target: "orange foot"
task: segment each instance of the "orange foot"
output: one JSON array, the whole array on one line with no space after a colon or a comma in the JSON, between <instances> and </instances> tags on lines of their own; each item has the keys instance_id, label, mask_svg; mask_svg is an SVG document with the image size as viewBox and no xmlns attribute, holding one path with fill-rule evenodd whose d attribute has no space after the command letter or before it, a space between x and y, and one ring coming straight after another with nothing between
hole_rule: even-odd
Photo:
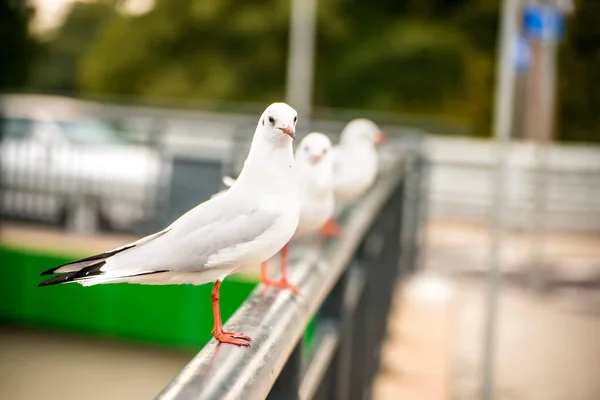
<instances>
[{"instance_id":1,"label":"orange foot","mask_svg":"<svg viewBox=\"0 0 600 400\"><path fill-rule=\"evenodd\" d=\"M215 332L214 328L211 333L214 335L215 339L222 343L227 343L242 346L250 347L251 338L241 333L228 331Z\"/></svg>"},{"instance_id":2,"label":"orange foot","mask_svg":"<svg viewBox=\"0 0 600 400\"><path fill-rule=\"evenodd\" d=\"M262 284L266 286L267 287L271 286L290 290L294 293L298 295L302 294L301 293L299 289L294 285L289 282L286 278L284 278L279 281L274 281L266 279L262 279Z\"/></svg>"},{"instance_id":3,"label":"orange foot","mask_svg":"<svg viewBox=\"0 0 600 400\"><path fill-rule=\"evenodd\" d=\"M327 237L335 237L341 235L342 230L340 225L333 219L330 219L323 225L320 231L321 236L326 238Z\"/></svg>"}]
</instances>

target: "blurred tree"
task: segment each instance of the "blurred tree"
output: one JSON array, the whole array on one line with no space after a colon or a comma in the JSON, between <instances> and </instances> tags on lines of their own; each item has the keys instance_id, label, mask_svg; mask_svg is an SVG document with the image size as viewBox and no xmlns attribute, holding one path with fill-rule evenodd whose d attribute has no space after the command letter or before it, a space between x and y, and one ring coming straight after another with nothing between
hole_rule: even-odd
<instances>
[{"instance_id":1,"label":"blurred tree","mask_svg":"<svg viewBox=\"0 0 600 400\"><path fill-rule=\"evenodd\" d=\"M95 2L76 2L72 4L64 24L43 43L40 57L35 69L33 80L33 86L42 91L56 92L64 94L77 94L78 88L75 78L77 67L81 58L88 48L93 44L108 22L117 17L116 6L117 2L110 0L103 0Z\"/></svg>"},{"instance_id":2,"label":"blurred tree","mask_svg":"<svg viewBox=\"0 0 600 400\"><path fill-rule=\"evenodd\" d=\"M491 98L490 86L493 81L493 59L495 44L496 22L475 26L476 18L484 16L484 21L489 22L488 14L497 19L497 1L489 0L475 2L471 0L411 0L404 2L377 0L377 4L354 1L344 2L343 15L349 22L349 35L329 45L327 37L319 36L317 101L331 106L364 107L399 112L421 113L445 117L448 122L458 122L470 128L471 132L480 135L488 135ZM483 38L493 35L491 50Z\"/></svg>"},{"instance_id":3,"label":"blurred tree","mask_svg":"<svg viewBox=\"0 0 600 400\"><path fill-rule=\"evenodd\" d=\"M89 94L123 95L151 99L207 99L231 101L271 101L283 98L285 81L289 2L273 0L156 0L154 8L142 16L119 12L120 0L101 0L95 3L75 3L64 25L46 46L45 60L37 71L37 86L44 89ZM315 94L315 105L330 107L363 108L440 117L452 124L460 124L476 135L488 136L490 128L498 24L499 0L375 0L368 2L353 0L319 1ZM568 23L569 31L561 53L560 100L561 128L557 129L558 137L569 140L597 140L600 118L593 109L599 97L600 69L600 5L590 0L577 0L576 15Z\"/></svg>"},{"instance_id":4,"label":"blurred tree","mask_svg":"<svg viewBox=\"0 0 600 400\"><path fill-rule=\"evenodd\" d=\"M588 0L578 0L576 4L574 15L568 20L568 29L563 47L560 53L558 97L558 113L560 122L556 131L559 139L573 141L591 141L600 142L600 115L596 108L600 101L600 2Z\"/></svg>"},{"instance_id":5,"label":"blurred tree","mask_svg":"<svg viewBox=\"0 0 600 400\"><path fill-rule=\"evenodd\" d=\"M249 0L242 2L230 0L195 1L181 0L157 0L155 7L144 16L126 16L111 21L100 38L86 53L81 63L78 76L81 87L86 93L123 94L159 98L206 98L224 100L264 100L282 97L285 78L285 67L287 41L288 3L274 0L268 1Z\"/></svg>"},{"instance_id":6,"label":"blurred tree","mask_svg":"<svg viewBox=\"0 0 600 400\"><path fill-rule=\"evenodd\" d=\"M204 1L158 0L153 10L143 16L124 16L110 21L104 32L84 56L78 74L80 86L86 93L121 94L157 98L207 98L223 100L272 100L282 98L284 93L286 52L289 17L288 3L276 1L248 1L241 3L232 0ZM377 7L354 7L342 1L319 3L319 18L317 71L315 96L317 104L341 107L366 107L385 110L458 115L462 112L472 112L464 99L469 51L462 33L453 26L438 22L419 22L401 18L405 12L402 8L396 9L395 15ZM395 2L388 2L393 9ZM462 122L471 122L469 117Z\"/></svg>"},{"instance_id":7,"label":"blurred tree","mask_svg":"<svg viewBox=\"0 0 600 400\"><path fill-rule=\"evenodd\" d=\"M37 44L30 34L28 28L29 22L33 16L34 12L33 8L29 6L28 2L21 0L4 0L0 2L0 61L0 90L4 91L23 88L27 83L28 76L36 54Z\"/></svg>"}]
</instances>

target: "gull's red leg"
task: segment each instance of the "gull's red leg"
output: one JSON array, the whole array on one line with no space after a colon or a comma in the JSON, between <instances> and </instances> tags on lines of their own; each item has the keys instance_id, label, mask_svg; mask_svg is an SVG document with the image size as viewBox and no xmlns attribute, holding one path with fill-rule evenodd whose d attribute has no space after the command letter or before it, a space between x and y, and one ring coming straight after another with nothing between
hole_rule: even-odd
<instances>
[{"instance_id":1,"label":"gull's red leg","mask_svg":"<svg viewBox=\"0 0 600 400\"><path fill-rule=\"evenodd\" d=\"M300 294L299 289L294 285L290 283L287 277L287 265L288 243L281 249L281 279L279 283L280 287L287 288L296 294Z\"/></svg>"},{"instance_id":2,"label":"gull's red leg","mask_svg":"<svg viewBox=\"0 0 600 400\"><path fill-rule=\"evenodd\" d=\"M220 293L219 293L221 282L217 280L214 285L211 293L213 313L214 323L214 327L211 333L214 335L215 339L222 343L228 343L243 346L250 346L251 339L247 336L241 333L228 331L224 331L221 318L219 301Z\"/></svg>"},{"instance_id":3,"label":"gull's red leg","mask_svg":"<svg viewBox=\"0 0 600 400\"><path fill-rule=\"evenodd\" d=\"M298 288L290 283L287 277L287 263L288 243L281 249L281 279L278 281L273 281L268 279L267 272L267 263L266 261L261 264L261 282L266 286L273 286L281 288L285 288L289 289L296 294L301 294Z\"/></svg>"},{"instance_id":4,"label":"gull's red leg","mask_svg":"<svg viewBox=\"0 0 600 400\"><path fill-rule=\"evenodd\" d=\"M268 261L265 261L261 263L261 282L266 286L272 286L274 282L269 279L268 276L268 271L267 266Z\"/></svg>"},{"instance_id":5,"label":"gull's red leg","mask_svg":"<svg viewBox=\"0 0 600 400\"><path fill-rule=\"evenodd\" d=\"M341 235L342 231L341 226L340 226L335 219L330 219L324 224L320 230L320 236L323 238L331 237L335 237Z\"/></svg>"}]
</instances>

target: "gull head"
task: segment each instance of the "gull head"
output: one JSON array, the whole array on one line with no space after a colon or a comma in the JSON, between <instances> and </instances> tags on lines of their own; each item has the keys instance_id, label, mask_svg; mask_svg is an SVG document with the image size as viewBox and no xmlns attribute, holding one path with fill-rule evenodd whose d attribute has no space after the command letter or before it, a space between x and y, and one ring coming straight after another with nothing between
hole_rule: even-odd
<instances>
[{"instance_id":1,"label":"gull head","mask_svg":"<svg viewBox=\"0 0 600 400\"><path fill-rule=\"evenodd\" d=\"M360 143L381 144L385 141L386 135L374 122L368 119L361 118L359 119L355 119L351 121L346 125L341 134L340 141L343 143Z\"/></svg>"},{"instance_id":2,"label":"gull head","mask_svg":"<svg viewBox=\"0 0 600 400\"><path fill-rule=\"evenodd\" d=\"M316 132L312 132L305 137L300 143L296 151L295 157L298 163L301 163L311 165L318 165L330 162L330 153L332 145L331 140L324 134Z\"/></svg>"},{"instance_id":3,"label":"gull head","mask_svg":"<svg viewBox=\"0 0 600 400\"><path fill-rule=\"evenodd\" d=\"M291 143L291 140L295 140L295 131L297 120L297 111L285 103L273 103L263 112L257 126L257 133L261 134L267 141L274 143Z\"/></svg>"}]
</instances>

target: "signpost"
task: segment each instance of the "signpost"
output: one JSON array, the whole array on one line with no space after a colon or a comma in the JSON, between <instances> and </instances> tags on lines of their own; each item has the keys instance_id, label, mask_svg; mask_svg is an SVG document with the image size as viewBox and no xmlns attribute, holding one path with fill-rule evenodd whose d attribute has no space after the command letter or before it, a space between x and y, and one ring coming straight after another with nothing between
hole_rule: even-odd
<instances>
[{"instance_id":1,"label":"signpost","mask_svg":"<svg viewBox=\"0 0 600 400\"><path fill-rule=\"evenodd\" d=\"M483 366L481 399L492 400L494 396L494 374L497 326L497 318L501 276L500 272L502 243L504 232L505 187L508 149L511 132L514 107L514 82L519 62L525 67L530 67L527 58L519 59L519 17L521 10L520 0L503 0L498 49L498 66L493 131L496 143L496 173L493 189L493 202L491 220L491 233L487 287L486 312L483 349ZM529 97L529 107L535 120L540 121L544 133L537 136L549 138L552 129L555 79L556 51L556 41L561 38L564 30L564 12L573 9L572 0L530 4L524 7L523 19L521 21L525 37L533 46L532 57L532 68L533 82L541 81L541 90L530 91L531 96L537 93L535 98ZM530 106L532 98L539 107L539 112ZM533 72L542 65L541 72ZM548 48L539 44L551 44Z\"/></svg>"},{"instance_id":2,"label":"signpost","mask_svg":"<svg viewBox=\"0 0 600 400\"><path fill-rule=\"evenodd\" d=\"M495 105L493 117L493 132L496 144L496 172L493 184L493 200L491 210L491 227L485 322L484 331L481 399L492 400L494 393L494 374L497 325L498 298L500 287L500 255L504 229L504 190L506 178L506 167L508 147L510 140L514 107L514 94L516 70L514 44L518 37L519 31L519 0L503 0L500 18L500 30L498 44L498 65L496 77L495 96Z\"/></svg>"},{"instance_id":3,"label":"signpost","mask_svg":"<svg viewBox=\"0 0 600 400\"><path fill-rule=\"evenodd\" d=\"M526 136L536 143L535 156L535 168L533 172L532 199L533 210L531 217L532 232L530 262L532 269L533 285L537 287L542 286L545 263L545 225L547 182L547 174L549 158L549 148L553 134L555 117L556 81L557 49L558 42L564 37L565 11L572 11L572 3L566 2L546 2L530 4L524 8L523 17L523 32L532 45L532 65L529 73L526 106L526 113L525 130Z\"/></svg>"}]
</instances>

